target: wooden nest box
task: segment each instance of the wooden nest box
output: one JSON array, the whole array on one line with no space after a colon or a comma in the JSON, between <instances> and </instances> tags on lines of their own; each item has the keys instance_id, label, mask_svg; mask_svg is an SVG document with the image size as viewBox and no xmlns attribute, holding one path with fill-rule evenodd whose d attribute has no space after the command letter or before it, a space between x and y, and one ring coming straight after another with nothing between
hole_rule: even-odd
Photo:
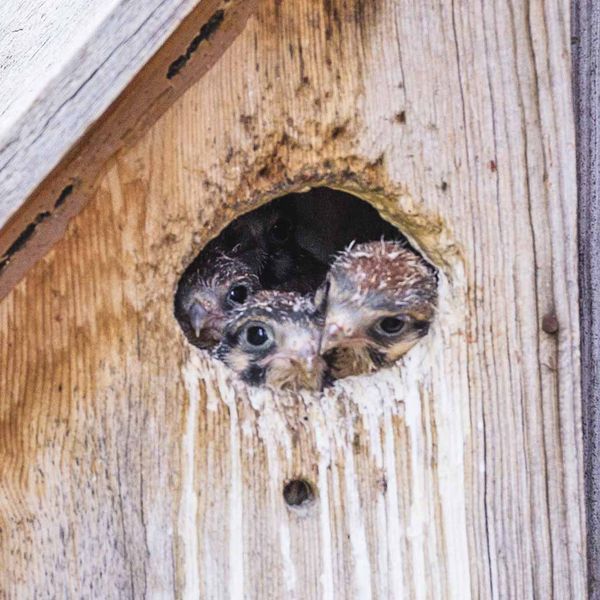
<instances>
[{"instance_id":1,"label":"wooden nest box","mask_svg":"<svg viewBox=\"0 0 600 600\"><path fill-rule=\"evenodd\" d=\"M574 123L570 98L569 22L563 0L550 0L540 7L391 0L201 0L169 4L146 0L137 4L115 1L46 81L27 92L27 106L12 106L11 120L0 115L0 437L0 597L181 598L582 598L587 593L579 351ZM439 304L431 332L393 368L337 382L323 392L280 393L239 383L227 368L187 342L173 314L173 297L181 274L205 244L237 217L283 195L319 187L343 190L373 205L439 272Z\"/></svg>"}]
</instances>

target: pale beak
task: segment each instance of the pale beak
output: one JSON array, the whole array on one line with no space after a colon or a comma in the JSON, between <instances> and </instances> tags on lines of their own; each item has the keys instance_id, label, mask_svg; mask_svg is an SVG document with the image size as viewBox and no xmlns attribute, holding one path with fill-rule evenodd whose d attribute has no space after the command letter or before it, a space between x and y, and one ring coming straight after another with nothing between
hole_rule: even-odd
<instances>
[{"instance_id":1,"label":"pale beak","mask_svg":"<svg viewBox=\"0 0 600 600\"><path fill-rule=\"evenodd\" d=\"M314 371L318 359L317 348L311 344L306 344L292 343L289 348L278 352L268 359L267 363L285 361L289 364L293 364L301 367L303 371L310 373Z\"/></svg>"},{"instance_id":2,"label":"pale beak","mask_svg":"<svg viewBox=\"0 0 600 600\"><path fill-rule=\"evenodd\" d=\"M334 322L326 323L321 341L320 350L321 355L338 346L341 345L354 335L355 332L350 327Z\"/></svg>"},{"instance_id":3,"label":"pale beak","mask_svg":"<svg viewBox=\"0 0 600 600\"><path fill-rule=\"evenodd\" d=\"M314 368L315 364L316 353L314 347L307 346L301 349L298 353L298 355L302 363L305 365L308 372L312 372Z\"/></svg>"},{"instance_id":4,"label":"pale beak","mask_svg":"<svg viewBox=\"0 0 600 600\"><path fill-rule=\"evenodd\" d=\"M188 314L189 320L193 330L198 339L202 330L209 316L209 312L203 307L199 303L194 303L189 310Z\"/></svg>"}]
</instances>

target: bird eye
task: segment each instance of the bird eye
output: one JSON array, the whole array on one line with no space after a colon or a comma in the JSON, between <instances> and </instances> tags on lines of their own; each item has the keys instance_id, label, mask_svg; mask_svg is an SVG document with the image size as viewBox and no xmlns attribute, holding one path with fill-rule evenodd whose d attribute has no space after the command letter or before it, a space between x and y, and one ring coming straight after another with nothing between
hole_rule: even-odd
<instances>
[{"instance_id":1,"label":"bird eye","mask_svg":"<svg viewBox=\"0 0 600 600\"><path fill-rule=\"evenodd\" d=\"M246 331L246 341L252 346L258 348L264 346L268 342L270 338L268 333L266 329L259 325L253 325L248 327Z\"/></svg>"},{"instance_id":2,"label":"bird eye","mask_svg":"<svg viewBox=\"0 0 600 600\"><path fill-rule=\"evenodd\" d=\"M274 241L281 243L285 242L289 239L292 229L292 225L290 221L284 218L279 218L273 226L270 233Z\"/></svg>"},{"instance_id":3,"label":"bird eye","mask_svg":"<svg viewBox=\"0 0 600 600\"><path fill-rule=\"evenodd\" d=\"M248 296L248 289L246 285L235 285L229 290L228 295L229 300L236 304L243 304Z\"/></svg>"},{"instance_id":4,"label":"bird eye","mask_svg":"<svg viewBox=\"0 0 600 600\"><path fill-rule=\"evenodd\" d=\"M392 335L397 334L403 329L405 325L405 321L403 319L396 317L384 317L379 323L379 327L385 334Z\"/></svg>"}]
</instances>

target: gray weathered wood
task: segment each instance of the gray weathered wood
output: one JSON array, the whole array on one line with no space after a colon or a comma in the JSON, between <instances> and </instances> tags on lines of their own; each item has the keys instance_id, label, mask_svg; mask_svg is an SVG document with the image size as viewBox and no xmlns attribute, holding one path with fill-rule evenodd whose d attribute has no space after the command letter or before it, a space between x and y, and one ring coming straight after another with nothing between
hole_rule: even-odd
<instances>
[{"instance_id":1,"label":"gray weathered wood","mask_svg":"<svg viewBox=\"0 0 600 600\"><path fill-rule=\"evenodd\" d=\"M588 546L588 574L590 597L600 598L600 72L600 4L593 1L575 1L573 5L572 31L573 37L574 89L576 121L579 210L579 240L580 256L579 271L581 291L580 302L582 364L582 383Z\"/></svg>"},{"instance_id":2,"label":"gray weathered wood","mask_svg":"<svg viewBox=\"0 0 600 600\"><path fill-rule=\"evenodd\" d=\"M0 5L0 229L80 137L105 111L199 1L195 0L168 1L164 0L114 0L99 2L92 0L71 0L60 2L49 0L7 0Z\"/></svg>"},{"instance_id":3,"label":"gray weathered wood","mask_svg":"<svg viewBox=\"0 0 600 600\"><path fill-rule=\"evenodd\" d=\"M20 188L11 205L10 196L2 197L16 212L0 229L0 299L6 294L35 262L41 258L64 233L68 221L76 215L93 193L99 175L107 160L122 148L135 142L189 86L200 79L216 62L244 27L248 18L256 10L257 0L204 0L198 2L164 43L103 114L69 150L61 161L26 200L26 187ZM58 119L61 128L65 122L77 123L85 121L89 106L74 94L66 104L75 114L69 114L67 119ZM27 177L18 161L7 166L7 181ZM40 106L47 106L44 98L40 102L24 109L24 118L31 122ZM13 65L3 90L15 90L18 78ZM54 164L57 153L50 153L41 158ZM43 127L54 128L49 118ZM65 36L69 27L61 24ZM2 175L0 167L0 189L2 189ZM66 42L65 55L71 46ZM65 140L73 132L66 131ZM30 98L25 91L22 99ZM12 61L6 60L7 70ZM107 90L112 97L114 90ZM55 134L44 130L43 134ZM20 28L10 30L18 33ZM37 145L31 152L37 152Z\"/></svg>"},{"instance_id":4,"label":"gray weathered wood","mask_svg":"<svg viewBox=\"0 0 600 600\"><path fill-rule=\"evenodd\" d=\"M0 597L116 598L353 599L585 598L586 585L585 528L580 384L574 127L570 88L571 74L569 0L500 3L397 0L264 0L255 18L202 80L196 82L140 139L107 162L92 199L51 251L0 304ZM188 345L173 316L173 294L179 275L202 244L237 215L276 195L314 185L331 185L362 195L402 229L440 270L440 309L429 335L396 366L372 376L339 382L322 394L276 394L237 383L223 366ZM301 511L287 507L281 494L285 482L301 476L314 484L316 501ZM559 331L542 325L553 314Z\"/></svg>"}]
</instances>

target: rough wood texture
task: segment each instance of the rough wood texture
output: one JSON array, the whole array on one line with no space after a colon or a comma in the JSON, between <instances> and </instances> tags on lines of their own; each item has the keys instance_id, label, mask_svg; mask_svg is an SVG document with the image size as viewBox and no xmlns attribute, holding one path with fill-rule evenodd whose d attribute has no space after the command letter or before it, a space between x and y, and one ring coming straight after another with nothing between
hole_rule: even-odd
<instances>
[{"instance_id":1,"label":"rough wood texture","mask_svg":"<svg viewBox=\"0 0 600 600\"><path fill-rule=\"evenodd\" d=\"M577 164L579 208L579 275L581 290L580 313L582 337L581 341L582 357L582 382L588 546L588 575L590 598L600 598L600 368L600 138L600 6L592 2L573 2L573 51L575 110L577 129Z\"/></svg>"},{"instance_id":2,"label":"rough wood texture","mask_svg":"<svg viewBox=\"0 0 600 600\"><path fill-rule=\"evenodd\" d=\"M140 142L108 165L95 197L52 251L0 304L0 582L8 597L59 596L85 597L326 598L583 598L587 589L581 435L574 139L570 91L569 10L565 0L508 4L335 0L296 2L267 2L217 65L163 116ZM398 224L440 269L440 307L436 325L400 366L372 377L341 383L323 395L278 396L232 382L226 370L187 345L171 312L177 278L195 252L233 216L274 195L314 184L329 184L362 194ZM303 476L315 485L316 502L299 512L287 507L281 495L285 481ZM541 320L552 312L560 323L557 334L544 333Z\"/></svg>"},{"instance_id":3,"label":"rough wood texture","mask_svg":"<svg viewBox=\"0 0 600 600\"><path fill-rule=\"evenodd\" d=\"M53 243L63 235L68 220L76 214L92 194L99 172L109 158L127 143L131 144L195 81L211 67L243 27L248 17L256 8L256 0L202 0L181 23L191 6L189 2L178 2L176 7L164 1L151 11L150 3L119 3L93 33L84 46L62 65L63 70L39 93L43 96L7 129L5 143L0 142L0 298L4 297L30 267L49 250ZM182 23L151 60L151 56L175 26ZM129 81L128 86L107 111L107 107ZM62 159L51 175L42 182L43 177ZM133 77L148 60L150 61L138 75ZM13 87L9 76L7 88ZM72 148L86 130L86 135Z\"/></svg>"},{"instance_id":4,"label":"rough wood texture","mask_svg":"<svg viewBox=\"0 0 600 600\"><path fill-rule=\"evenodd\" d=\"M0 57L2 61L0 96L0 228L82 135L104 112L177 27L197 2L193 0L171 3L159 0L91 2L87 0L69 0L59 3L46 0L5 0L0 8Z\"/></svg>"}]
</instances>

